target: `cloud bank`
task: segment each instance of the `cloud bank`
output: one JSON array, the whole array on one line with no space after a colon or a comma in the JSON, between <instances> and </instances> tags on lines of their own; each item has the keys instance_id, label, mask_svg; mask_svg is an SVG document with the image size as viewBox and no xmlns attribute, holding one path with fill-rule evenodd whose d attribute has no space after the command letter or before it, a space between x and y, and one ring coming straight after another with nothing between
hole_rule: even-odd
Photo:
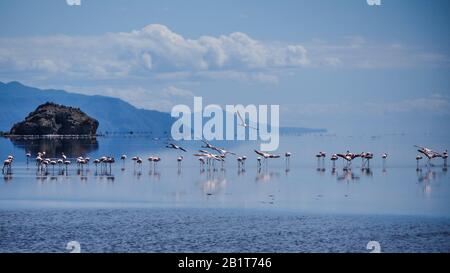
<instances>
[{"instance_id":1,"label":"cloud bank","mask_svg":"<svg viewBox=\"0 0 450 273\"><path fill-rule=\"evenodd\" d=\"M209 36L202 36L197 39L188 39L172 31L168 27L158 24L151 24L139 30L129 32L111 33L99 36L61 36L18 38L0 38L0 72L21 72L44 77L58 74L73 77L81 77L99 79L106 79L126 77L144 77L152 75L163 75L167 73L202 73L211 72L213 76L225 72L244 73L253 73L271 69L291 67L303 67L309 63L306 50L301 44L289 44L269 43L256 40L241 32L237 32L217 37Z\"/></svg>"}]
</instances>

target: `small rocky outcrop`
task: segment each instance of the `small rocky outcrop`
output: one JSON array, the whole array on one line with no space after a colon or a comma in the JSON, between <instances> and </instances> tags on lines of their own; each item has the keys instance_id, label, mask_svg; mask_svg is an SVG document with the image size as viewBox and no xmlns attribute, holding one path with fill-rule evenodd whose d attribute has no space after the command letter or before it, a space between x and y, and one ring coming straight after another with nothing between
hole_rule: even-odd
<instances>
[{"instance_id":1,"label":"small rocky outcrop","mask_svg":"<svg viewBox=\"0 0 450 273\"><path fill-rule=\"evenodd\" d=\"M97 120L87 115L78 108L68 107L63 105L59 105L51 102L48 102L37 107L37 109L29 114L24 121L17 123L11 128L10 133L12 135L95 135L99 124Z\"/></svg>"}]
</instances>

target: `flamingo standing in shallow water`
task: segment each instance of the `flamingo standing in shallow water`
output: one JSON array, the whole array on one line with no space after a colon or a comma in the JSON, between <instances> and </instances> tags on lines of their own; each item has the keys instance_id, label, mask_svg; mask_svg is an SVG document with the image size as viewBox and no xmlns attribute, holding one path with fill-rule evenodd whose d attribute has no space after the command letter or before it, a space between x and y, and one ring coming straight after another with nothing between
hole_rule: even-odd
<instances>
[{"instance_id":1,"label":"flamingo standing in shallow water","mask_svg":"<svg viewBox=\"0 0 450 273\"><path fill-rule=\"evenodd\" d=\"M416 170L419 170L419 162L423 157L421 155L417 155L416 157L417 167L416 165Z\"/></svg>"},{"instance_id":2,"label":"flamingo standing in shallow water","mask_svg":"<svg viewBox=\"0 0 450 273\"><path fill-rule=\"evenodd\" d=\"M58 168L58 173L61 173L62 171L62 166L64 161L62 160L64 159L59 159L57 160Z\"/></svg>"},{"instance_id":3,"label":"flamingo standing in shallow water","mask_svg":"<svg viewBox=\"0 0 450 273\"><path fill-rule=\"evenodd\" d=\"M52 160L51 159L50 164L52 167L52 172L54 176L54 172L55 166L57 163L56 161Z\"/></svg>"},{"instance_id":4,"label":"flamingo standing in shallow water","mask_svg":"<svg viewBox=\"0 0 450 273\"><path fill-rule=\"evenodd\" d=\"M178 156L180 157L177 157L178 170L180 171L181 169L181 165L183 160L183 156Z\"/></svg>"},{"instance_id":5,"label":"flamingo standing in shallow water","mask_svg":"<svg viewBox=\"0 0 450 273\"><path fill-rule=\"evenodd\" d=\"M321 151L319 153L315 155L318 161L317 164L317 170L321 170L324 169L324 160L326 156L326 153L325 153Z\"/></svg>"},{"instance_id":6,"label":"flamingo standing in shallow water","mask_svg":"<svg viewBox=\"0 0 450 273\"><path fill-rule=\"evenodd\" d=\"M204 170L205 161L204 157L200 156L198 159L200 163L200 169L203 170Z\"/></svg>"},{"instance_id":7,"label":"flamingo standing in shallow water","mask_svg":"<svg viewBox=\"0 0 450 273\"><path fill-rule=\"evenodd\" d=\"M96 170L96 174L97 172L97 167L100 162L100 159L95 159L93 162L95 166Z\"/></svg>"},{"instance_id":8,"label":"flamingo standing in shallow water","mask_svg":"<svg viewBox=\"0 0 450 273\"><path fill-rule=\"evenodd\" d=\"M149 157L148 157L150 172L152 169L153 157L151 156Z\"/></svg>"},{"instance_id":9,"label":"flamingo standing in shallow water","mask_svg":"<svg viewBox=\"0 0 450 273\"><path fill-rule=\"evenodd\" d=\"M142 169L142 162L143 162L141 158L139 157L137 157L136 162L138 165L140 172Z\"/></svg>"},{"instance_id":10,"label":"flamingo standing in shallow water","mask_svg":"<svg viewBox=\"0 0 450 273\"><path fill-rule=\"evenodd\" d=\"M49 163L49 160L47 159L43 159L41 165L42 163L41 171L44 172L45 176L47 173L47 167Z\"/></svg>"},{"instance_id":11,"label":"flamingo standing in shallow water","mask_svg":"<svg viewBox=\"0 0 450 273\"><path fill-rule=\"evenodd\" d=\"M238 171L240 171L241 170L243 165L243 161L242 157L237 157L238 167Z\"/></svg>"},{"instance_id":12,"label":"flamingo standing in shallow water","mask_svg":"<svg viewBox=\"0 0 450 273\"><path fill-rule=\"evenodd\" d=\"M289 170L290 168L290 158L292 154L290 153L292 152L287 152L286 151L285 156L286 170Z\"/></svg>"},{"instance_id":13,"label":"flamingo standing in shallow water","mask_svg":"<svg viewBox=\"0 0 450 273\"><path fill-rule=\"evenodd\" d=\"M157 156L155 157L153 157L153 166L154 172L156 169L156 167L157 163L161 161L161 158Z\"/></svg>"},{"instance_id":14,"label":"flamingo standing in shallow water","mask_svg":"<svg viewBox=\"0 0 450 273\"><path fill-rule=\"evenodd\" d=\"M3 175L5 172L6 169L6 173L10 173L11 172L11 168L13 160L14 159L8 158L4 161L3 167L2 170Z\"/></svg>"},{"instance_id":15,"label":"flamingo standing in shallow water","mask_svg":"<svg viewBox=\"0 0 450 273\"><path fill-rule=\"evenodd\" d=\"M29 152L27 152L26 155L26 163L28 167L29 161L30 156L31 158L31 153Z\"/></svg>"},{"instance_id":16,"label":"flamingo standing in shallow water","mask_svg":"<svg viewBox=\"0 0 450 273\"><path fill-rule=\"evenodd\" d=\"M66 171L66 176L68 173L68 165L72 164L71 163L69 160L65 160L64 163Z\"/></svg>"},{"instance_id":17,"label":"flamingo standing in shallow water","mask_svg":"<svg viewBox=\"0 0 450 273\"><path fill-rule=\"evenodd\" d=\"M333 165L332 164L332 168L333 170L337 169L335 167L335 163L338 159L338 158L337 154L333 154L330 159L331 160Z\"/></svg>"},{"instance_id":18,"label":"flamingo standing in shallow water","mask_svg":"<svg viewBox=\"0 0 450 273\"><path fill-rule=\"evenodd\" d=\"M373 153L369 152L365 152L367 153L362 153L361 158L362 156L363 162L362 170L363 169L366 165L367 163L367 169L370 169L370 160L373 159Z\"/></svg>"},{"instance_id":19,"label":"flamingo standing in shallow water","mask_svg":"<svg viewBox=\"0 0 450 273\"><path fill-rule=\"evenodd\" d=\"M244 154L244 156L242 156L242 166L244 170L245 168L245 163L247 158Z\"/></svg>"},{"instance_id":20,"label":"flamingo standing in shallow water","mask_svg":"<svg viewBox=\"0 0 450 273\"><path fill-rule=\"evenodd\" d=\"M324 158L326 157L326 153L325 153L321 151L320 152L315 155L315 156L317 159L317 169L320 169L321 165L325 166L324 165Z\"/></svg>"},{"instance_id":21,"label":"flamingo standing in shallow water","mask_svg":"<svg viewBox=\"0 0 450 273\"><path fill-rule=\"evenodd\" d=\"M444 167L447 167L447 165L448 151L446 150L442 153L442 157L444 160Z\"/></svg>"},{"instance_id":22,"label":"flamingo standing in shallow water","mask_svg":"<svg viewBox=\"0 0 450 273\"><path fill-rule=\"evenodd\" d=\"M134 171L135 169L136 161L140 158L137 156L132 157L131 160L133 161Z\"/></svg>"},{"instance_id":23,"label":"flamingo standing in shallow water","mask_svg":"<svg viewBox=\"0 0 450 273\"><path fill-rule=\"evenodd\" d=\"M385 169L386 160L388 156L388 154L387 153L383 153L382 155L383 165L383 169Z\"/></svg>"},{"instance_id":24,"label":"flamingo standing in shallow water","mask_svg":"<svg viewBox=\"0 0 450 273\"><path fill-rule=\"evenodd\" d=\"M125 161L127 157L124 153L123 156L122 154L120 158L122 161L122 170L126 169L125 168Z\"/></svg>"},{"instance_id":25,"label":"flamingo standing in shallow water","mask_svg":"<svg viewBox=\"0 0 450 273\"><path fill-rule=\"evenodd\" d=\"M257 157L257 167L259 171L261 168L261 157Z\"/></svg>"},{"instance_id":26,"label":"flamingo standing in shallow water","mask_svg":"<svg viewBox=\"0 0 450 273\"><path fill-rule=\"evenodd\" d=\"M107 158L107 162L109 165L109 172L110 176L112 172L112 164L116 163L115 162L115 158L113 157L109 157Z\"/></svg>"}]
</instances>

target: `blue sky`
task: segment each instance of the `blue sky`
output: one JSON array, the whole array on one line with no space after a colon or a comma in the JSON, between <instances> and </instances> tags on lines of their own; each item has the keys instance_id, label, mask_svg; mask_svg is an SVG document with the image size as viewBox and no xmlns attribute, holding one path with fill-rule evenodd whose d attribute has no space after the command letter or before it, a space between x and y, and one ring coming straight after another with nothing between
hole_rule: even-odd
<instances>
[{"instance_id":1,"label":"blue sky","mask_svg":"<svg viewBox=\"0 0 450 273\"><path fill-rule=\"evenodd\" d=\"M449 1L401 0L382 0L382 6L368 6L365 0L331 1L150 1L82 0L80 6L68 6L65 0L38 1L0 0L0 81L18 80L30 85L45 88L59 88L86 94L100 94L122 98L139 107L170 111L172 105L179 103L192 104L192 95L203 96L205 103L230 104L280 104L281 124L292 126L324 127L333 132L361 131L371 133L386 132L412 132L418 129L449 131L450 103L450 54Z\"/></svg>"}]
</instances>

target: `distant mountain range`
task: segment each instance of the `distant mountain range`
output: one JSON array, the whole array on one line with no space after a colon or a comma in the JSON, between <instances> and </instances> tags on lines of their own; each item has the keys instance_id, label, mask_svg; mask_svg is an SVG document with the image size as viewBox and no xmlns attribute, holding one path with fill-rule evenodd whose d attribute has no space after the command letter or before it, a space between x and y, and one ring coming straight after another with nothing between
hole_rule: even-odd
<instances>
[{"instance_id":1,"label":"distant mountain range","mask_svg":"<svg viewBox=\"0 0 450 273\"><path fill-rule=\"evenodd\" d=\"M18 82L12 82L6 83L0 82L0 131L8 132L14 124L21 121L31 112L35 110L37 106L47 102L52 102L68 106L79 108L88 115L98 120L99 126L97 133L104 134L107 132L122 133L127 133L131 132L135 133L152 134L156 136L162 136L170 133L171 127L175 119L171 117L169 113L161 112L153 110L139 109L121 99L96 95L92 96L72 93L62 90L46 89L42 89L26 86ZM324 133L326 129L318 129L294 127L280 127L280 134L287 134Z\"/></svg>"},{"instance_id":2,"label":"distant mountain range","mask_svg":"<svg viewBox=\"0 0 450 273\"><path fill-rule=\"evenodd\" d=\"M17 82L4 83L0 81L0 131L9 131L14 123L21 121L39 105L49 101L60 104L79 108L86 113L99 121L98 133L113 132L134 132L151 133L159 136L166 133L170 134L170 129L174 119L167 113L151 110L139 109L120 99L96 95L92 96L73 93L61 90L44 90L27 86Z\"/></svg>"}]
</instances>

